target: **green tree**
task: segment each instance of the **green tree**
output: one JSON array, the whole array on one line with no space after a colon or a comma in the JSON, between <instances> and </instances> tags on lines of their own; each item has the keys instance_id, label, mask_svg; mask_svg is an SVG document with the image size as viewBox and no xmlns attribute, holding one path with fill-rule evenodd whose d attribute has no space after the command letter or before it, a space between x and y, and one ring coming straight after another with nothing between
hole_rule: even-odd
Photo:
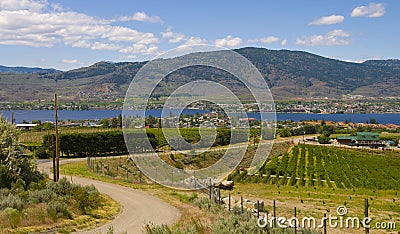
<instances>
[{"instance_id":1,"label":"green tree","mask_svg":"<svg viewBox=\"0 0 400 234\"><path fill-rule=\"evenodd\" d=\"M11 186L12 182L13 182L11 173L10 172L4 165L0 165L0 188L11 188Z\"/></svg>"},{"instance_id":2,"label":"green tree","mask_svg":"<svg viewBox=\"0 0 400 234\"><path fill-rule=\"evenodd\" d=\"M20 130L17 130L15 126L7 122L7 120L0 116L0 166L3 168L0 174L1 178L0 177L1 182L2 180L9 181L10 177L13 183L19 179L23 179L28 186L30 182L36 182L44 178L37 170L36 164L33 160L21 155L22 153L18 139L20 134ZM9 171L9 174L4 172L4 168ZM7 186L8 182L4 185ZM0 186L3 186L3 182Z\"/></svg>"},{"instance_id":3,"label":"green tree","mask_svg":"<svg viewBox=\"0 0 400 234\"><path fill-rule=\"evenodd\" d=\"M122 128L122 115L120 114L117 119L117 123L119 128Z\"/></svg>"},{"instance_id":4,"label":"green tree","mask_svg":"<svg viewBox=\"0 0 400 234\"><path fill-rule=\"evenodd\" d=\"M20 133L20 131L16 129L16 127L7 122L7 120L0 116L0 134L1 132L0 139L0 161L1 165L5 166L11 173L16 173L18 168L14 168L17 160L17 156L21 153L18 140Z\"/></svg>"},{"instance_id":5,"label":"green tree","mask_svg":"<svg viewBox=\"0 0 400 234\"><path fill-rule=\"evenodd\" d=\"M34 120L33 119L32 124L36 124L41 125L41 120Z\"/></svg>"},{"instance_id":6,"label":"green tree","mask_svg":"<svg viewBox=\"0 0 400 234\"><path fill-rule=\"evenodd\" d=\"M119 127L118 118L112 118L111 123L111 128L118 128Z\"/></svg>"},{"instance_id":7,"label":"green tree","mask_svg":"<svg viewBox=\"0 0 400 234\"><path fill-rule=\"evenodd\" d=\"M46 122L41 125L41 129L42 131L53 130L55 129L55 124L54 124L50 122Z\"/></svg>"},{"instance_id":8,"label":"green tree","mask_svg":"<svg viewBox=\"0 0 400 234\"><path fill-rule=\"evenodd\" d=\"M330 142L330 134L329 132L325 132L323 133L319 136L318 137L318 142L321 144L329 144Z\"/></svg>"},{"instance_id":9,"label":"green tree","mask_svg":"<svg viewBox=\"0 0 400 234\"><path fill-rule=\"evenodd\" d=\"M101 120L101 124L102 128L109 128L110 124L110 123L109 119L106 118Z\"/></svg>"},{"instance_id":10,"label":"green tree","mask_svg":"<svg viewBox=\"0 0 400 234\"><path fill-rule=\"evenodd\" d=\"M279 135L282 137L289 137L293 134L291 134L291 130L287 128L283 129L282 128L279 132Z\"/></svg>"}]
</instances>

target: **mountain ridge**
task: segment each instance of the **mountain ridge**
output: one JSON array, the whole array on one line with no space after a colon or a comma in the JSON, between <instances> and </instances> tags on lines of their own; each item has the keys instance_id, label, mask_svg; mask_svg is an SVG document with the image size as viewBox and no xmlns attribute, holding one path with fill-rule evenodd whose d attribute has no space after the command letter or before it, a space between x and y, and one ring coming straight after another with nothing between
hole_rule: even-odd
<instances>
[{"instance_id":1,"label":"mountain ridge","mask_svg":"<svg viewBox=\"0 0 400 234\"><path fill-rule=\"evenodd\" d=\"M382 60L369 60L362 63L355 63L329 58L303 51L279 50L271 50L263 48L247 47L234 50L245 57L257 67L267 82L275 99L279 100L303 98L340 98L344 95L361 95L369 97L399 96L400 90L400 60L396 59ZM0 92L0 100L34 100L41 99L44 94L50 90L57 93L67 100L105 101L123 98L131 80L139 70L146 62L118 62L112 63L102 61L89 66L66 71L58 71L46 73L27 73L23 74L17 73L0 74L0 85L16 91L16 87L25 87L29 84L34 90L26 92L32 96L24 95L16 97L9 92ZM208 70L198 67L194 67L168 75L155 92L161 95L170 93L173 88L195 79L202 78L223 83L236 91L239 95L246 96L243 90L244 86L224 72L212 68Z\"/></svg>"},{"instance_id":2,"label":"mountain ridge","mask_svg":"<svg viewBox=\"0 0 400 234\"><path fill-rule=\"evenodd\" d=\"M59 72L61 71L51 68L46 68L34 67L16 66L13 67L0 65L0 72L3 73L52 73Z\"/></svg>"}]
</instances>

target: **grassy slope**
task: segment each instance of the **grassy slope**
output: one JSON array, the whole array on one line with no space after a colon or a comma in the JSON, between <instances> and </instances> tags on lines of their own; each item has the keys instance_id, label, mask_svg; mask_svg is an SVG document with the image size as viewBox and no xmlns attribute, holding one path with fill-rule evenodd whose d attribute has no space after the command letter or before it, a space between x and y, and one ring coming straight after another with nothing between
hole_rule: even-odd
<instances>
[{"instance_id":1,"label":"grassy slope","mask_svg":"<svg viewBox=\"0 0 400 234\"><path fill-rule=\"evenodd\" d=\"M6 228L0 231L0 233L30 233L47 232L68 233L73 232L79 230L87 229L104 224L108 222L112 219L119 213L121 208L120 204L106 195L101 195L104 199L103 206L95 210L91 211L91 215L80 215L71 220L69 219L59 219L57 223L50 222L46 224L41 225L20 227L12 228ZM30 215L39 215L37 214L28 214L28 212L22 221L22 223L29 222Z\"/></svg>"}]
</instances>

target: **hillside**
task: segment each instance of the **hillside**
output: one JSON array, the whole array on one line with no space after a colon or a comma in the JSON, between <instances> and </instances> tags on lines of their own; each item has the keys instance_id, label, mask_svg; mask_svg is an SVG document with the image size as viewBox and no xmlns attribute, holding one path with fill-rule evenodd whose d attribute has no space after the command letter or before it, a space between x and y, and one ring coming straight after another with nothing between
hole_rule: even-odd
<instances>
[{"instance_id":1,"label":"hillside","mask_svg":"<svg viewBox=\"0 0 400 234\"><path fill-rule=\"evenodd\" d=\"M9 67L0 65L0 72L3 73L43 73L41 74L48 73L52 73L59 72L58 70L52 69L35 68L25 67Z\"/></svg>"},{"instance_id":2,"label":"hillside","mask_svg":"<svg viewBox=\"0 0 400 234\"><path fill-rule=\"evenodd\" d=\"M398 96L400 89L400 60L373 60L362 63L353 63L336 60L301 51L275 50L248 47L235 50L251 61L260 71L265 78L276 100L300 98L326 97L339 98L344 94L363 95L369 97ZM12 101L51 100L49 93L57 91L64 100L89 101L114 100L118 98L123 98L131 80L139 69L143 66L146 62L124 62L118 63L100 62L90 66L63 72L26 72L22 73L17 70L6 73L0 73L0 101ZM167 94L171 92L177 87L189 81L201 78L216 81L226 85L241 97L248 98L249 94L241 83L235 78L223 71L198 66L184 69L175 72L166 77L156 90L157 94Z\"/></svg>"}]
</instances>

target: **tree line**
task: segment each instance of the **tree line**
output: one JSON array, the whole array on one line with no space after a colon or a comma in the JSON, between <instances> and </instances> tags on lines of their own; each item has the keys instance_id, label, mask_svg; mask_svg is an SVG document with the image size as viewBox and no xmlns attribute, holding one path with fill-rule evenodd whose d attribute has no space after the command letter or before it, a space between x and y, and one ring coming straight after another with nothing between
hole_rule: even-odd
<instances>
[{"instance_id":1,"label":"tree line","mask_svg":"<svg viewBox=\"0 0 400 234\"><path fill-rule=\"evenodd\" d=\"M108 131L106 132L82 133L76 133L60 134L59 139L59 149L62 155L69 157L103 156L128 154L128 150L124 138L123 131ZM134 150L136 151L145 152L150 150L150 148L146 148L146 144L144 142L147 138L150 142L152 148L156 148L157 144L157 141L154 134L150 133L145 134L135 133L128 133L128 139L131 141L143 141L143 144L139 143L128 142L129 145L142 146ZM53 152L55 143L55 137L53 133L52 135L45 135L43 138L43 149L47 157L51 156Z\"/></svg>"}]
</instances>

